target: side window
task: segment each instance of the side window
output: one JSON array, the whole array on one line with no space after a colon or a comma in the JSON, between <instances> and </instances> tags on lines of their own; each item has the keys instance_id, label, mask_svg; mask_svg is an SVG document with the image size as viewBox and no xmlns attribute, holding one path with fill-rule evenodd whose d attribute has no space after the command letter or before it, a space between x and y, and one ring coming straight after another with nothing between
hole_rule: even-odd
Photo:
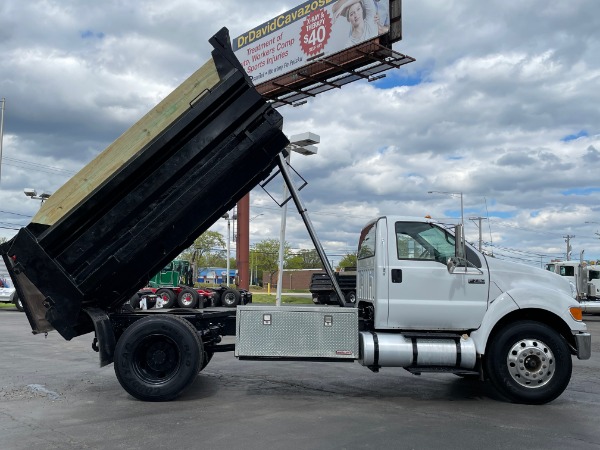
<instances>
[{"instance_id":1,"label":"side window","mask_svg":"<svg viewBox=\"0 0 600 450\"><path fill-rule=\"evenodd\" d=\"M560 269L560 275L563 276L574 276L574 267L570 266L561 266Z\"/></svg>"},{"instance_id":2,"label":"side window","mask_svg":"<svg viewBox=\"0 0 600 450\"><path fill-rule=\"evenodd\" d=\"M425 222L396 222L395 227L397 250L397 255L398 259L406 259L429 260L438 262L443 264L447 264L448 258L454 257L455 247L455 237L445 230L433 224ZM481 262L474 251L467 247L467 257L470 262L477 267L481 267Z\"/></svg>"},{"instance_id":3,"label":"side window","mask_svg":"<svg viewBox=\"0 0 600 450\"><path fill-rule=\"evenodd\" d=\"M373 223L362 230L359 242L358 255L358 259L363 259L375 256L376 242L376 223Z\"/></svg>"},{"instance_id":4,"label":"side window","mask_svg":"<svg viewBox=\"0 0 600 450\"><path fill-rule=\"evenodd\" d=\"M447 255L446 247L453 252L454 246L453 242L448 241L449 236L442 230L428 223L418 222L396 222L395 226L397 250L397 255L398 259L435 260L441 262L443 257L452 255Z\"/></svg>"},{"instance_id":5,"label":"side window","mask_svg":"<svg viewBox=\"0 0 600 450\"><path fill-rule=\"evenodd\" d=\"M433 252L427 247L418 242L411 236L401 231L396 233L397 249L397 253L398 259L429 259L433 260L434 258Z\"/></svg>"}]
</instances>

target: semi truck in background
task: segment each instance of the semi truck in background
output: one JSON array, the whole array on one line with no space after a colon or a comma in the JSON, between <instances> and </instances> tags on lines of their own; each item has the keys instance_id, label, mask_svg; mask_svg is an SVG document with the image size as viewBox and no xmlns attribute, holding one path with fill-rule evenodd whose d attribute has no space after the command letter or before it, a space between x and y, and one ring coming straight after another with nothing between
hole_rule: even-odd
<instances>
[{"instance_id":1,"label":"semi truck in background","mask_svg":"<svg viewBox=\"0 0 600 450\"><path fill-rule=\"evenodd\" d=\"M258 93L231 50L226 28L209 40L214 48L211 60L61 188L45 204L30 224L0 248L34 333L59 332L66 340L93 332L92 347L99 353L101 366L113 363L118 381L129 394L144 401L173 400L194 381L216 352L231 351L241 360L355 361L374 372L389 368L403 368L412 373L443 372L489 380L504 397L511 401L533 404L547 403L560 395L568 385L572 371L572 358L591 358L591 337L582 318L582 310L564 279L549 272L489 258L464 242L461 225L452 232L431 221L384 215L369 222L359 234L355 303L348 302L334 275L291 176L285 156L288 141L282 132L282 118ZM122 307L140 286L191 243L273 170L279 170L337 294L337 306L284 307L241 305L236 309L186 310L181 309L133 310ZM173 204L169 216L151 213ZM223 336L235 336L235 344L223 344ZM221 183L225 173L229 182Z\"/></svg>"},{"instance_id":2,"label":"semi truck in background","mask_svg":"<svg viewBox=\"0 0 600 450\"><path fill-rule=\"evenodd\" d=\"M596 314L600 313L600 266L593 264L589 264L583 260L583 252L582 250L579 261L552 261L546 265L546 270L553 272L559 275L569 282L584 312L592 314Z\"/></svg>"},{"instance_id":3,"label":"semi truck in background","mask_svg":"<svg viewBox=\"0 0 600 450\"><path fill-rule=\"evenodd\" d=\"M137 293L137 297L143 299L150 293L158 297L154 307L161 308L170 308L174 307L189 308L201 308L215 306L235 307L239 304L247 304L252 302L252 294L248 290L232 288L228 286L208 287L204 288L194 287L194 277L189 261L177 259L170 262L148 281L148 285Z\"/></svg>"}]
</instances>

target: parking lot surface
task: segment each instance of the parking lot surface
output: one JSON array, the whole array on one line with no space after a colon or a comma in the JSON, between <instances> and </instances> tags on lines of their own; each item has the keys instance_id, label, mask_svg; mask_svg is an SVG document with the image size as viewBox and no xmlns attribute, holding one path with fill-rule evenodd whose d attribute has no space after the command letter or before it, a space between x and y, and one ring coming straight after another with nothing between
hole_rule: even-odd
<instances>
[{"instance_id":1,"label":"parking lot surface","mask_svg":"<svg viewBox=\"0 0 600 450\"><path fill-rule=\"evenodd\" d=\"M156 448L183 449L494 449L516 448L539 449L600 449L600 383L600 316L584 316L593 337L592 358L586 361L574 360L573 378L565 393L552 403L541 406L511 404L498 399L489 384L445 374L412 375L402 369L382 369L378 375L355 363L293 362L249 362L236 360L232 353L217 354L191 387L176 401L164 403L147 403L136 400L123 390L116 379L112 365L100 369L97 355L91 348L92 334L66 341L55 332L33 336L24 313L0 309L0 448L5 449L152 449Z\"/></svg>"}]
</instances>

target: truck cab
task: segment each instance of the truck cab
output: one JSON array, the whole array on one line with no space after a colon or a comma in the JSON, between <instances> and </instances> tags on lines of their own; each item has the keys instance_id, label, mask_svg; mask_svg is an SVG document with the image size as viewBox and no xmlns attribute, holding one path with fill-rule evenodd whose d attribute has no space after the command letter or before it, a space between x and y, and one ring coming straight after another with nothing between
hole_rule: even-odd
<instances>
[{"instance_id":1,"label":"truck cab","mask_svg":"<svg viewBox=\"0 0 600 450\"><path fill-rule=\"evenodd\" d=\"M375 329L399 329L412 330L419 329L456 330L473 329L479 326L486 311L490 285L488 269L484 257L470 247L466 246L466 256L469 272L468 276L458 276L448 271L447 263L455 254L455 238L449 231L427 220L404 218L381 217L367 225L361 234L358 255L358 301L375 303ZM439 314L441 307L445 314Z\"/></svg>"},{"instance_id":2,"label":"truck cab","mask_svg":"<svg viewBox=\"0 0 600 450\"><path fill-rule=\"evenodd\" d=\"M467 243L457 243L454 234L447 228L429 219L394 216L385 216L372 221L364 227L360 237L358 251L357 301L364 306L372 305L374 312L374 328L380 330L425 330L466 331L479 329L489 313L494 311L502 302L511 310L529 305L533 307L543 305L562 315L569 305L576 306L570 284L564 279L547 271L528 266L510 263L486 256ZM555 302L544 302L539 291L551 290ZM456 250L464 244L464 255L456 267Z\"/></svg>"},{"instance_id":3,"label":"truck cab","mask_svg":"<svg viewBox=\"0 0 600 450\"><path fill-rule=\"evenodd\" d=\"M588 290L587 295L590 300L596 300L600 299L600 266L594 264L587 267L588 277Z\"/></svg>"},{"instance_id":4,"label":"truck cab","mask_svg":"<svg viewBox=\"0 0 600 450\"><path fill-rule=\"evenodd\" d=\"M364 319L360 335L361 363L374 370L387 366L399 366L413 372L433 371L474 372L483 378L489 378L501 394L513 400L540 403L553 399L564 390L571 371L571 354L583 359L589 358L591 343L574 288L565 278L549 271L496 259L483 254L462 239L462 226L457 226L454 232L433 220L395 216L382 216L368 223L363 229L359 239L357 273L357 303Z\"/></svg>"}]
</instances>

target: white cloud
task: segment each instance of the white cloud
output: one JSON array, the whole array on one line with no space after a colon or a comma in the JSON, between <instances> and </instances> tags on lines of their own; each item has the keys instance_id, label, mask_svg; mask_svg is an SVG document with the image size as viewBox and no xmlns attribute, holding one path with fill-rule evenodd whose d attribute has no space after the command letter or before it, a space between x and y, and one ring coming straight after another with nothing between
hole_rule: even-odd
<instances>
[{"instance_id":1,"label":"white cloud","mask_svg":"<svg viewBox=\"0 0 600 450\"><path fill-rule=\"evenodd\" d=\"M564 254L564 235L576 235L572 242L575 252L584 249L590 258L600 258L600 242L595 234L600 220L598 167L600 160L599 60L600 46L594 0L580 0L549 6L541 0L523 3L469 0L438 2L429 0L403 3L403 40L394 49L415 57L417 61L389 74L388 80L421 79L416 85L380 88L386 84L358 82L324 94L299 108L281 107L287 135L311 130L322 137L317 156L293 156L292 163L310 183L302 194L327 251L340 253L355 246L360 228L373 216L389 213L422 216L428 214L454 223L460 215L460 201L450 196L426 194L430 190L463 192L465 216L492 216L489 224L484 220L484 242L543 255ZM0 79L0 97L7 97L1 189L2 210L33 216L39 204L24 199L24 186L53 191L209 58L208 38L225 25L234 37L295 5L294 1L276 5L264 0L249 2L145 1L143 8L118 1L93 3L76 0L18 2L7 0L0 7L0 55L3 75ZM251 223L252 241L279 237L279 209L259 190L253 191L253 215L262 214ZM287 239L296 248L310 246L302 224L290 207ZM478 240L476 223L467 220L468 239ZM24 225L22 216L3 214L1 224L13 219ZM31 162L64 170L39 172ZM0 228L0 236L9 236L15 231ZM224 233L224 223L215 226ZM507 256L516 255L497 248Z\"/></svg>"}]
</instances>

